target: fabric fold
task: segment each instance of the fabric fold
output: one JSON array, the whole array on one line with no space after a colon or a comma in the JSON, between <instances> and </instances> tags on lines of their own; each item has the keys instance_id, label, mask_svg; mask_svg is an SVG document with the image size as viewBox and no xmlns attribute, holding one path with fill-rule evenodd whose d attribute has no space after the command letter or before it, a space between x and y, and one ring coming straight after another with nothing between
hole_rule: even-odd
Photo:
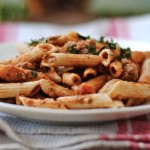
<instances>
[{"instance_id":1,"label":"fabric fold","mask_svg":"<svg viewBox=\"0 0 150 150\"><path fill-rule=\"evenodd\" d=\"M106 123L100 123L96 125L88 125L78 126L74 125L70 126L52 125L49 123L44 124L42 123L36 123L17 118L17 117L0 113L0 150L7 149L24 150L36 149L45 150L64 150L88 149L92 148L93 149L100 148L109 150L116 149L116 150L132 148L137 149L139 148L145 150L145 148L150 149L150 136L149 134L150 130L147 131L147 133L131 134L133 133L119 133L118 126L117 127L119 121L117 121ZM149 129L149 123L147 123L147 129ZM135 122L131 118L130 122Z\"/></svg>"}]
</instances>

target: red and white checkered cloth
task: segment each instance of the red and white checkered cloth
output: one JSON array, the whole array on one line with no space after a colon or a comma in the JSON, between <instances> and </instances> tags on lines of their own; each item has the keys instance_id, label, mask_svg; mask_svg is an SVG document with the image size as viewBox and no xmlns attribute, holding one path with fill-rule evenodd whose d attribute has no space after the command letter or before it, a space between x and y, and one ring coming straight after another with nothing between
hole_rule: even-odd
<instances>
[{"instance_id":1,"label":"red and white checkered cloth","mask_svg":"<svg viewBox=\"0 0 150 150\"><path fill-rule=\"evenodd\" d=\"M39 149L48 149L56 150L90 149L122 150L129 149L144 149L142 150L150 149L150 114L136 117L132 119L117 121L106 123L99 123L98 125L76 126L59 126L46 124L42 124L27 122L12 116L10 116L0 113L0 129L4 132L0 132L0 150L7 149ZM0 42L2 43L9 42L28 41L32 39L54 35L59 34L64 34L70 31L76 31L84 35L90 35L96 38L100 36L108 36L116 38L128 39L133 40L146 42L150 42L150 36L149 32L150 24L150 15L145 15L147 16L142 16L126 18L100 19L84 24L63 26L59 25L49 24L39 23L41 24L33 23L0 23Z\"/></svg>"},{"instance_id":2,"label":"red and white checkered cloth","mask_svg":"<svg viewBox=\"0 0 150 150\"><path fill-rule=\"evenodd\" d=\"M150 15L146 15L144 16L133 17L123 18L101 19L92 22L81 24L64 26L62 25L49 24L41 23L13 23L9 22L5 23L0 23L0 43L5 42L13 42L24 41L28 41L35 38L45 37L58 34L64 34L67 32L72 31L76 31L84 35L90 35L93 37L99 38L101 36L106 36L125 39L129 39L133 40L138 41L150 42L150 35L148 31L149 31L150 23Z\"/></svg>"}]
</instances>

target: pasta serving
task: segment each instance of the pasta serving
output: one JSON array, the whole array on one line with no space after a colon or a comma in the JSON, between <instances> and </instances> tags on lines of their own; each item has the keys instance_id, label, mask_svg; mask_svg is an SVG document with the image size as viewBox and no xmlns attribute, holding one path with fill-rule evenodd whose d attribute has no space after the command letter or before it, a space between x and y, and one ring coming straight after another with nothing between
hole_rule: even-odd
<instances>
[{"instance_id":1,"label":"pasta serving","mask_svg":"<svg viewBox=\"0 0 150 150\"><path fill-rule=\"evenodd\" d=\"M133 51L129 48L122 48L119 44L114 42L113 39L109 40L105 40L103 36L98 40L94 39L89 36L85 37L75 32L70 32L65 35L53 36L46 38L42 38L38 40L33 40L29 43L21 43L17 45L17 47L20 53L16 58L10 60L0 61L0 101L14 103L18 105L49 108L56 109L82 109L105 108L118 108L141 105L145 104L149 104L150 100L150 51Z\"/></svg>"}]
</instances>

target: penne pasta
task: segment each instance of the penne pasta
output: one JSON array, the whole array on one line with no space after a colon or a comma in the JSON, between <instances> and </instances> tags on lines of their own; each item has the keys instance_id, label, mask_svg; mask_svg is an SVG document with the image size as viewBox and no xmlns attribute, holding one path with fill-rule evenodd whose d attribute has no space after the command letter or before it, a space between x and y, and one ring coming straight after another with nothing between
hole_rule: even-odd
<instances>
[{"instance_id":1,"label":"penne pasta","mask_svg":"<svg viewBox=\"0 0 150 150\"><path fill-rule=\"evenodd\" d=\"M141 100L145 100L145 101L150 99L150 86L149 84L145 84L141 83L130 82L119 80L117 82L113 83L111 82L113 81L115 80L112 80L112 81L108 81L112 83L112 84L109 85L111 86L108 86L108 83L105 85L104 86L102 90L101 91L100 89L100 93L106 93L113 99L128 99ZM107 89L105 92L103 89L106 88L105 86L107 86Z\"/></svg>"},{"instance_id":2,"label":"penne pasta","mask_svg":"<svg viewBox=\"0 0 150 150\"><path fill-rule=\"evenodd\" d=\"M51 97L52 97L56 98L54 97L64 96L68 96L75 95L75 92L74 91L69 89L57 84L54 82L50 80L41 79L40 81L40 85L43 92Z\"/></svg>"},{"instance_id":3,"label":"penne pasta","mask_svg":"<svg viewBox=\"0 0 150 150\"><path fill-rule=\"evenodd\" d=\"M82 95L87 94L91 94L95 93L94 89L93 88L90 84L86 83L81 83L81 85L77 86L72 86L71 88L75 93L75 95Z\"/></svg>"},{"instance_id":4,"label":"penne pasta","mask_svg":"<svg viewBox=\"0 0 150 150\"><path fill-rule=\"evenodd\" d=\"M120 108L125 107L124 103L122 101L118 100L113 100L114 109L115 108Z\"/></svg>"},{"instance_id":5,"label":"penne pasta","mask_svg":"<svg viewBox=\"0 0 150 150\"><path fill-rule=\"evenodd\" d=\"M78 74L72 73L64 73L62 76L62 84L63 82L66 86L67 85L71 87L72 86L81 84L81 78Z\"/></svg>"},{"instance_id":6,"label":"penne pasta","mask_svg":"<svg viewBox=\"0 0 150 150\"><path fill-rule=\"evenodd\" d=\"M143 64L142 67L141 74L138 80L138 82L142 83L146 83L150 84L150 59L146 59Z\"/></svg>"},{"instance_id":7,"label":"penne pasta","mask_svg":"<svg viewBox=\"0 0 150 150\"><path fill-rule=\"evenodd\" d=\"M43 55L47 52L49 51L50 52L56 52L57 50L58 49L54 46L50 44L46 43L42 43L40 44L35 47L30 51L28 51L25 53L21 55L20 55L14 59L12 59L10 63L14 65L15 65L20 62L34 62L40 60L38 59L42 59Z\"/></svg>"},{"instance_id":8,"label":"penne pasta","mask_svg":"<svg viewBox=\"0 0 150 150\"><path fill-rule=\"evenodd\" d=\"M109 79L108 75L107 74L103 74L103 75L98 76L89 80L84 83L86 83L92 87L95 92L99 92L97 91L100 90L103 86Z\"/></svg>"},{"instance_id":9,"label":"penne pasta","mask_svg":"<svg viewBox=\"0 0 150 150\"><path fill-rule=\"evenodd\" d=\"M139 51L133 51L131 57L132 62L139 64L142 64L143 63L145 59L150 58L150 52L148 51L143 51L145 52Z\"/></svg>"},{"instance_id":10,"label":"penne pasta","mask_svg":"<svg viewBox=\"0 0 150 150\"><path fill-rule=\"evenodd\" d=\"M61 83L62 82L62 78L60 77L56 71L52 70L51 70L46 73L50 79L51 80L57 83Z\"/></svg>"},{"instance_id":11,"label":"penne pasta","mask_svg":"<svg viewBox=\"0 0 150 150\"><path fill-rule=\"evenodd\" d=\"M97 93L99 89L100 90L106 82L112 79L112 77L108 75L104 74L105 75L101 75L89 80L86 80L88 81L82 83L81 85L77 86L73 86L72 88L75 92L77 95L90 94Z\"/></svg>"},{"instance_id":12,"label":"penne pasta","mask_svg":"<svg viewBox=\"0 0 150 150\"><path fill-rule=\"evenodd\" d=\"M72 109L82 109L99 108L112 108L114 107L114 103L113 101L108 95L104 94L90 94L85 95L81 95L73 96L61 97L57 98L57 102L58 101L64 104L67 108Z\"/></svg>"},{"instance_id":13,"label":"penne pasta","mask_svg":"<svg viewBox=\"0 0 150 150\"><path fill-rule=\"evenodd\" d=\"M102 64L106 67L110 66L109 65L115 58L114 52L110 49L104 49L100 52L99 56L100 56L102 60Z\"/></svg>"},{"instance_id":14,"label":"penne pasta","mask_svg":"<svg viewBox=\"0 0 150 150\"><path fill-rule=\"evenodd\" d=\"M58 101L56 101L52 98L47 98L42 100L38 99L24 97L22 96L18 96L16 102L17 100L17 104L20 105L22 105L32 107L48 108L55 109L66 109L65 105L62 103Z\"/></svg>"},{"instance_id":15,"label":"penne pasta","mask_svg":"<svg viewBox=\"0 0 150 150\"><path fill-rule=\"evenodd\" d=\"M21 62L15 65L16 66L24 69L35 70L37 69L36 63L25 62Z\"/></svg>"},{"instance_id":16,"label":"penne pasta","mask_svg":"<svg viewBox=\"0 0 150 150\"><path fill-rule=\"evenodd\" d=\"M74 70L74 67L68 67L62 66L58 66L56 69L58 73L58 74L62 74L66 72L68 72Z\"/></svg>"},{"instance_id":17,"label":"penne pasta","mask_svg":"<svg viewBox=\"0 0 150 150\"><path fill-rule=\"evenodd\" d=\"M45 55L43 58L41 65L44 66L50 67L63 66L95 66L100 64L101 62L101 58L99 56L87 54L88 55L82 54L71 54L57 53L53 53L49 55Z\"/></svg>"},{"instance_id":18,"label":"penne pasta","mask_svg":"<svg viewBox=\"0 0 150 150\"><path fill-rule=\"evenodd\" d=\"M97 92L100 93L108 93L110 89L111 89L113 85L119 81L121 80L118 79L113 79L105 83L103 87Z\"/></svg>"},{"instance_id":19,"label":"penne pasta","mask_svg":"<svg viewBox=\"0 0 150 150\"><path fill-rule=\"evenodd\" d=\"M96 42L96 51L100 52L99 51L102 49L104 49L102 48L106 46L106 43L103 42L103 43Z\"/></svg>"},{"instance_id":20,"label":"penne pasta","mask_svg":"<svg viewBox=\"0 0 150 150\"><path fill-rule=\"evenodd\" d=\"M46 74L39 72L38 72L31 70L24 69L13 65L0 65L0 79L1 79L8 82L21 82L30 81L34 81L38 80L42 78L46 79L50 79L49 78Z\"/></svg>"},{"instance_id":21,"label":"penne pasta","mask_svg":"<svg viewBox=\"0 0 150 150\"><path fill-rule=\"evenodd\" d=\"M97 70L95 68L91 67L87 67L84 71L83 73L83 77L84 79L87 78L91 78L97 76Z\"/></svg>"},{"instance_id":22,"label":"penne pasta","mask_svg":"<svg viewBox=\"0 0 150 150\"><path fill-rule=\"evenodd\" d=\"M48 39L49 43L53 44L54 45L62 46L68 41L78 41L79 39L78 34L75 32L69 32L65 35L59 36L49 37Z\"/></svg>"},{"instance_id":23,"label":"penne pasta","mask_svg":"<svg viewBox=\"0 0 150 150\"><path fill-rule=\"evenodd\" d=\"M23 69L20 68L12 65L0 65L0 79L1 79L8 82L19 82L23 81L21 82L25 81L26 77L25 72L24 73Z\"/></svg>"},{"instance_id":24,"label":"penne pasta","mask_svg":"<svg viewBox=\"0 0 150 150\"><path fill-rule=\"evenodd\" d=\"M109 70L111 74L114 78L116 78L120 77L123 71L122 63L119 61L116 61L112 62L109 66Z\"/></svg>"},{"instance_id":25,"label":"penne pasta","mask_svg":"<svg viewBox=\"0 0 150 150\"><path fill-rule=\"evenodd\" d=\"M15 98L17 94L28 96L32 96L39 92L40 88L40 82L38 81L32 81L32 82L16 83L1 83L0 86L0 98Z\"/></svg>"}]
</instances>

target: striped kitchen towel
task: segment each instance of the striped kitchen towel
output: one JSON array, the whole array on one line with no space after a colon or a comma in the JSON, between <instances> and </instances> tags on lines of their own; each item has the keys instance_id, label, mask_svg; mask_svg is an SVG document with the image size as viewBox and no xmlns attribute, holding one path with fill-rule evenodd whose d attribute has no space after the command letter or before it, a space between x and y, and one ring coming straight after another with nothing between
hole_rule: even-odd
<instances>
[{"instance_id":1,"label":"striped kitchen towel","mask_svg":"<svg viewBox=\"0 0 150 150\"><path fill-rule=\"evenodd\" d=\"M30 122L13 116L0 113L0 150L30 150L34 149L39 150L82 150L86 149L87 150L95 150L99 149L104 150L128 150L132 149L134 150L138 149L145 150L150 150L150 114L137 117L130 119L118 121L106 122L97 123L96 125L91 125L89 124L77 126L75 125L56 125L48 123L44 124L45 123L40 123Z\"/></svg>"}]
</instances>

